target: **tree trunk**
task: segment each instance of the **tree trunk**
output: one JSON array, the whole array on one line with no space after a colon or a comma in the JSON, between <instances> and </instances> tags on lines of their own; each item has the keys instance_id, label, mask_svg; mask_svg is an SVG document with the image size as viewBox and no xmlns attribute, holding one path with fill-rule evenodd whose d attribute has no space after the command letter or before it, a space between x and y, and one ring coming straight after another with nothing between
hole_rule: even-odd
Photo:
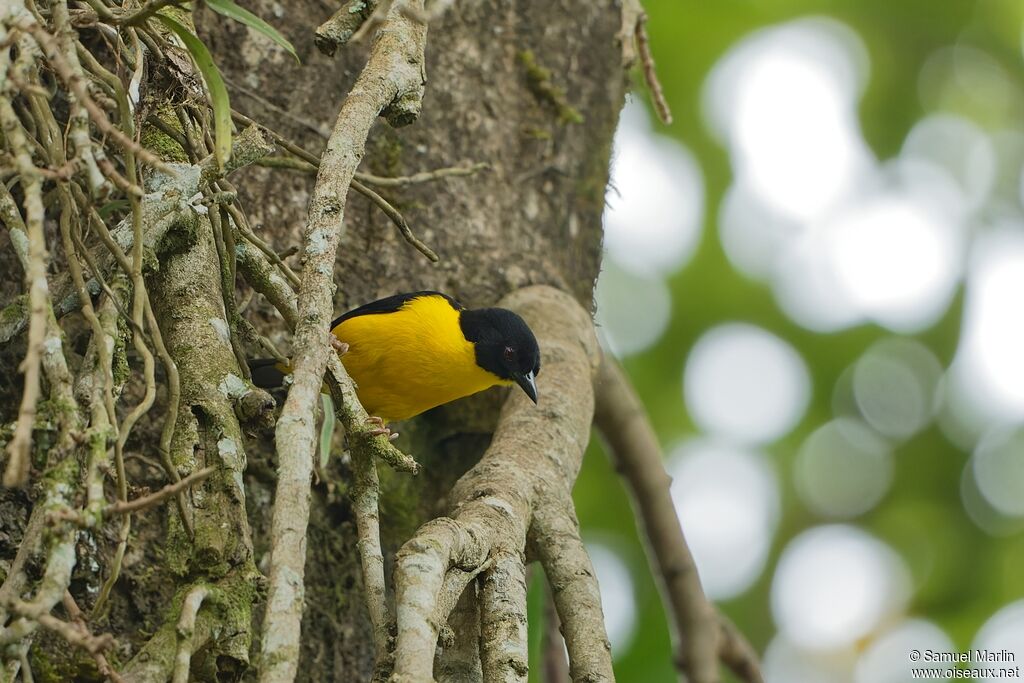
<instances>
[{"instance_id":1,"label":"tree trunk","mask_svg":"<svg viewBox=\"0 0 1024 683\"><path fill-rule=\"evenodd\" d=\"M550 284L570 292L589 309L600 260L602 214L612 134L624 96L625 78L617 35L622 19L616 3L487 2L458 4L428 28L426 86L421 117L413 126L394 130L381 119L370 136L361 169L380 175L399 176L475 162L488 163L492 168L476 175L399 188L386 193L420 237L441 257L435 265L405 243L385 215L360 195L352 195L345 218L347 225L335 271L337 312L394 292L435 289L449 293L468 306L493 305L507 292L531 284ZM329 130L341 102L365 58L365 50L350 48L329 59L314 50L310 28L327 17L321 3L294 3L278 23L296 45L304 64L299 68L261 37L236 25L197 19L229 80L263 96L264 102L233 89L234 106L318 153L325 140L310 129ZM315 487L307 563L307 608L303 621L302 678L326 680L339 671L370 675L372 644L362 600L354 525L341 480ZM409 449L424 467L424 474L413 480L386 472L380 512L385 555L388 559L422 522L435 516L451 485L480 455L496 418L499 390L433 411L410 427ZM299 244L312 178L268 169L248 169L237 182L254 223L279 251ZM537 84L539 69L549 69L551 86L563 88L568 102L584 120L570 122ZM269 511L249 508L255 529L266 524ZM274 3L264 2L259 13L269 18Z\"/></svg>"},{"instance_id":2,"label":"tree trunk","mask_svg":"<svg viewBox=\"0 0 1024 683\"><path fill-rule=\"evenodd\" d=\"M419 120L396 130L381 118L371 131L359 170L381 176L407 176L440 168L485 163L489 168L478 173L379 190L440 259L435 265L405 242L389 218L363 195L351 195L334 273L336 313L391 293L424 289L444 290L468 306L494 305L509 292L531 285L548 285L571 295L588 311L601 257L601 221L612 136L627 85L619 34L625 20L619 3L576 0L458 2L430 22L426 42L426 86ZM172 504L135 517L121 571L103 615L89 626L115 635L120 649L107 655L115 669L132 661L131 674L142 681L183 635L171 626L198 577L211 588L195 628L191 673L198 680L254 679L264 603L260 573L268 570L269 532L277 466L267 430L232 414L230 397L200 390L204 375L240 374L230 343L216 337L198 338L182 320L231 319L221 300L215 223L203 218L183 242L156 251L160 267L146 278L156 318L181 372L182 398L177 423L174 452L192 452L192 461L174 463L183 474L207 464L220 472L197 485L195 542L190 543ZM337 9L333 2L245 3L295 43L301 65L260 34L201 7L192 19L227 81L232 107L320 156L339 108L366 60L366 47L351 44L329 58L315 49L313 30ZM306 562L299 681L369 680L373 674L374 643L365 605L350 490L354 474L349 460L334 454L313 485ZM423 467L418 478L381 469L380 524L389 584L396 553L422 523L444 513L449 490L489 445L504 392L495 390L433 411L404 426L402 445ZM278 252L300 247L315 176L277 168L247 167L230 177L256 232ZM81 532L71 594L86 611L95 602L118 546L118 524ZM92 657L58 639L37 637L27 656L37 680L101 680ZM9 571L37 495L0 488L0 579ZM144 421L125 446L129 481L155 489L165 484L155 453L161 424ZM259 332L288 349L289 330L269 302L256 295L243 314ZM26 347L17 338L3 350L0 377L9 382ZM3 386L3 422L15 420L20 384ZM12 264L4 283L4 302L13 301L20 270ZM135 379L125 386L129 406L141 401L142 384ZM73 316L62 323L72 340L88 326ZM157 418L167 404L164 377L158 373ZM142 662L137 655L148 641L154 659ZM238 628L237 643L215 631ZM249 286L240 283L235 301L245 301ZM39 578L40 566L28 566L28 579ZM298 272L301 254L287 259ZM248 596L249 605L233 604L237 596Z\"/></svg>"}]
</instances>

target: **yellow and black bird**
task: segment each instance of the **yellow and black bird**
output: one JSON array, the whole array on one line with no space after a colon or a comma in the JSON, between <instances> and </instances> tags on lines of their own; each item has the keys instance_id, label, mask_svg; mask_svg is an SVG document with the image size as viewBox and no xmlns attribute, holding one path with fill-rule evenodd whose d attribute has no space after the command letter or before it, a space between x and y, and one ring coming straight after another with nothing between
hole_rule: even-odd
<instances>
[{"instance_id":1,"label":"yellow and black bird","mask_svg":"<svg viewBox=\"0 0 1024 683\"><path fill-rule=\"evenodd\" d=\"M540 369L540 352L535 336L522 318L510 310L499 308L466 309L451 297L436 291L420 291L392 296L369 303L347 312L332 323L331 331L340 343L348 347L341 360L357 385L358 398L368 413L386 422L405 420L432 408L497 385L518 384L533 401L537 402L536 378ZM272 359L249 362L254 384L266 388L280 386L283 374Z\"/></svg>"}]
</instances>

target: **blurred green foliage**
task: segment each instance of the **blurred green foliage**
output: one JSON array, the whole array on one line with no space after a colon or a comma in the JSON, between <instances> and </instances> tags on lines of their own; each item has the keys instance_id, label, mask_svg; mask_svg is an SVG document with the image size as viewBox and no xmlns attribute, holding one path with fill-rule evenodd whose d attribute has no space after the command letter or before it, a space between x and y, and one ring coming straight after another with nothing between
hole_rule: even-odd
<instances>
[{"instance_id":1,"label":"blurred green foliage","mask_svg":"<svg viewBox=\"0 0 1024 683\"><path fill-rule=\"evenodd\" d=\"M666 448L697 434L683 401L681 379L687 354L701 334L722 321L749 321L792 343L807 363L812 377L812 400L804 419L793 432L767 449L778 470L782 487L782 518L767 567L758 581L740 597L720 605L762 653L776 630L768 604L772 572L780 552L794 535L809 527L828 522L807 511L793 493L792 463L803 438L833 417L832 396L838 377L874 341L891 333L868 324L837 333L819 334L798 326L780 311L767 287L736 272L727 260L717 237L718 208L732 177L728 154L709 132L701 115L701 93L708 74L721 57L744 36L763 27L801 17L822 15L845 23L864 40L870 59L869 81L860 105L860 121L866 140L880 160L896 155L910 127L936 105L921 98L921 69L937 49L965 43L985 50L1022 86L1021 49L1024 3L1019 0L682 0L647 0L648 28L661 82L676 120L658 131L682 141L697 157L705 179L707 207L700 246L690 263L670 278L674 309L670 326L654 347L625 361ZM879 505L852 521L893 546L910 568L915 585L908 613L926 616L947 631L959 648L968 648L979 626L998 608L1024 595L1024 534L994 539L979 529L965 513L960 496L960 476L968 455L948 441L934 425L896 448L894 484ZM633 573L638 627L628 651L615 653L619 681L675 681L668 628L623 489L595 438L574 492L585 537L609 540ZM947 366L956 350L963 299L959 294L941 322L917 336ZM534 654L539 644L537 627L542 597L533 589L531 597ZM985 126L985 111L961 111ZM536 655L530 680L543 680ZM646 100L646 89L638 83L634 97Z\"/></svg>"}]
</instances>

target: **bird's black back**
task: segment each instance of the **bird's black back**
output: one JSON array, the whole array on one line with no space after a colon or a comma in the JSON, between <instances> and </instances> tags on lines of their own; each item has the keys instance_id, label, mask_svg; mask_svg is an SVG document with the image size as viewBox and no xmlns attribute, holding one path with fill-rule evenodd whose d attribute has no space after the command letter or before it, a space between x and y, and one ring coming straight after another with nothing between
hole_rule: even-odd
<instances>
[{"instance_id":1,"label":"bird's black back","mask_svg":"<svg viewBox=\"0 0 1024 683\"><path fill-rule=\"evenodd\" d=\"M460 311L465 308L457 301L444 293L430 290L423 290L414 292L397 294L362 305L343 314L332 322L331 326L332 330L346 320L364 315L389 313L397 311L408 302L417 298L431 296L438 296L444 298L455 310Z\"/></svg>"}]
</instances>

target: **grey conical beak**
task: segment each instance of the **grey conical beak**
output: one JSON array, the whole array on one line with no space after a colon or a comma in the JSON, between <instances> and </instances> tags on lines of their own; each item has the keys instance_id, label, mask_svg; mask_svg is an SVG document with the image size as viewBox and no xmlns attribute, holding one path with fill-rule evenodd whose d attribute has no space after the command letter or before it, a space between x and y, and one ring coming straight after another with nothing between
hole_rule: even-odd
<instances>
[{"instance_id":1,"label":"grey conical beak","mask_svg":"<svg viewBox=\"0 0 1024 683\"><path fill-rule=\"evenodd\" d=\"M532 371L525 374L517 374L513 377L517 383L535 404L538 402L538 397L534 374Z\"/></svg>"}]
</instances>

